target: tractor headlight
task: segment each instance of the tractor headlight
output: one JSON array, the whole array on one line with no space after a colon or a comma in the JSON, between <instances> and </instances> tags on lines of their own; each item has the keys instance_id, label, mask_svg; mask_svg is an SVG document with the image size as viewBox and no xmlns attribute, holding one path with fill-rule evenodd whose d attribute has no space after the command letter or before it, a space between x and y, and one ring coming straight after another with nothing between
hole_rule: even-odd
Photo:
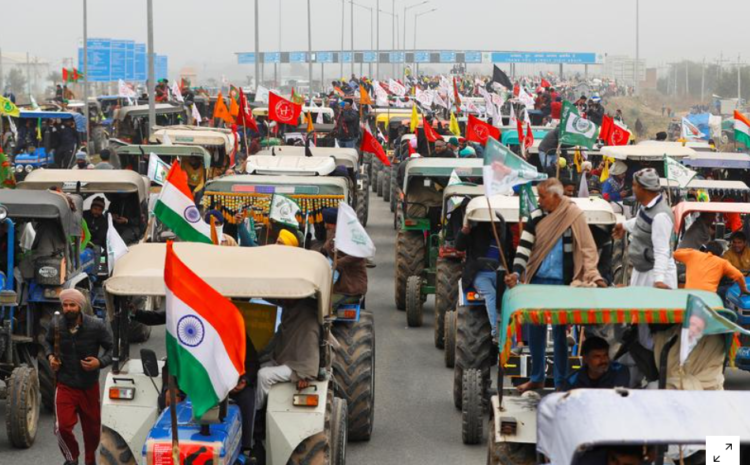
<instances>
[{"instance_id":1,"label":"tractor headlight","mask_svg":"<svg viewBox=\"0 0 750 465\"><path fill-rule=\"evenodd\" d=\"M18 173L22 173L24 169L23 165L19 165L21 164L15 166L15 172Z\"/></svg>"},{"instance_id":2,"label":"tractor headlight","mask_svg":"<svg viewBox=\"0 0 750 465\"><path fill-rule=\"evenodd\" d=\"M1 205L0 206L0 221L2 221L6 219L8 215L8 211L6 207Z\"/></svg>"},{"instance_id":3,"label":"tractor headlight","mask_svg":"<svg viewBox=\"0 0 750 465\"><path fill-rule=\"evenodd\" d=\"M34 168L33 165L26 165L25 168L26 173L30 173L32 172Z\"/></svg>"}]
</instances>

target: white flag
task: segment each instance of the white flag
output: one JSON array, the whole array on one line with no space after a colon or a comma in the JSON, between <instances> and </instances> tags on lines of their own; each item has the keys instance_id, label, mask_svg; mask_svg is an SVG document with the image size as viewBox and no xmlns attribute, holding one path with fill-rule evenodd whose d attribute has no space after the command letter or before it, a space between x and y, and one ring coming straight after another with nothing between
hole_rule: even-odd
<instances>
[{"instance_id":1,"label":"white flag","mask_svg":"<svg viewBox=\"0 0 750 465\"><path fill-rule=\"evenodd\" d=\"M430 108L433 102L433 97L431 93L426 91L421 91L418 87L416 90L416 100L425 107Z\"/></svg>"},{"instance_id":2,"label":"white flag","mask_svg":"<svg viewBox=\"0 0 750 465\"><path fill-rule=\"evenodd\" d=\"M170 169L170 165L160 159L155 153L151 152L149 155L149 160L147 172L147 175L150 180L161 185L164 185L166 176Z\"/></svg>"},{"instance_id":3,"label":"white flag","mask_svg":"<svg viewBox=\"0 0 750 465\"><path fill-rule=\"evenodd\" d=\"M176 81L172 83L171 91L172 93L174 98L179 102L184 102L184 99L182 95L181 90L177 82Z\"/></svg>"},{"instance_id":4,"label":"white flag","mask_svg":"<svg viewBox=\"0 0 750 465\"><path fill-rule=\"evenodd\" d=\"M136 95L135 91L126 82L121 79L118 80L119 95L124 97L131 98L135 97Z\"/></svg>"},{"instance_id":5,"label":"white flag","mask_svg":"<svg viewBox=\"0 0 750 465\"><path fill-rule=\"evenodd\" d=\"M199 125L202 121L202 117L200 113L195 104L192 104L192 117L193 117L195 121L195 125Z\"/></svg>"},{"instance_id":6,"label":"white flag","mask_svg":"<svg viewBox=\"0 0 750 465\"><path fill-rule=\"evenodd\" d=\"M162 145L169 146L173 145L171 139L166 132L165 134L164 132L162 139Z\"/></svg>"},{"instance_id":7,"label":"white flag","mask_svg":"<svg viewBox=\"0 0 750 465\"><path fill-rule=\"evenodd\" d=\"M666 156L666 162L667 166L665 175L668 180L677 182L680 188L686 188L690 182L697 174L696 172L690 169L668 156Z\"/></svg>"},{"instance_id":8,"label":"white flag","mask_svg":"<svg viewBox=\"0 0 750 465\"><path fill-rule=\"evenodd\" d=\"M511 102L510 109L510 116L509 125L513 127L517 127L517 119L515 111L515 105Z\"/></svg>"},{"instance_id":9,"label":"white flag","mask_svg":"<svg viewBox=\"0 0 750 465\"><path fill-rule=\"evenodd\" d=\"M299 227L299 223L296 217L300 210L299 205L292 199L283 195L277 194L273 194L269 215L269 219L288 226L297 228Z\"/></svg>"},{"instance_id":10,"label":"white flag","mask_svg":"<svg viewBox=\"0 0 750 465\"><path fill-rule=\"evenodd\" d=\"M110 276L114 269L116 261L128 252L128 247L115 228L113 222L111 214L108 214L108 228L106 237L107 247L108 269Z\"/></svg>"},{"instance_id":11,"label":"white flag","mask_svg":"<svg viewBox=\"0 0 750 465\"><path fill-rule=\"evenodd\" d=\"M701 130L686 118L682 118L682 138L688 140L696 140L705 139L705 135L701 131Z\"/></svg>"},{"instance_id":12,"label":"white flag","mask_svg":"<svg viewBox=\"0 0 750 465\"><path fill-rule=\"evenodd\" d=\"M340 202L338 210L335 243L336 249L348 255L363 258L369 258L375 255L376 249L374 244L359 221L353 208L346 203Z\"/></svg>"},{"instance_id":13,"label":"white flag","mask_svg":"<svg viewBox=\"0 0 750 465\"><path fill-rule=\"evenodd\" d=\"M587 176L585 172L581 172L581 178L579 186L578 195L579 198L588 198L590 195L588 187Z\"/></svg>"},{"instance_id":14,"label":"white flag","mask_svg":"<svg viewBox=\"0 0 750 465\"><path fill-rule=\"evenodd\" d=\"M451 196L448 202L448 207L447 214L449 214L457 208L463 201L463 197L457 196ZM462 183L461 179L455 170L453 170L449 179L448 186L457 185Z\"/></svg>"},{"instance_id":15,"label":"white flag","mask_svg":"<svg viewBox=\"0 0 750 465\"><path fill-rule=\"evenodd\" d=\"M33 95L30 95L31 104L32 110L36 111L40 109L40 108L36 100Z\"/></svg>"},{"instance_id":16,"label":"white flag","mask_svg":"<svg viewBox=\"0 0 750 465\"><path fill-rule=\"evenodd\" d=\"M525 88L522 86L518 86L520 87L518 99L526 106L528 110L534 109L534 98L530 94L526 92Z\"/></svg>"},{"instance_id":17,"label":"white flag","mask_svg":"<svg viewBox=\"0 0 750 465\"><path fill-rule=\"evenodd\" d=\"M434 103L437 105L442 107L446 109L450 109L446 101L440 96L439 92L435 91L434 94Z\"/></svg>"},{"instance_id":18,"label":"white flag","mask_svg":"<svg viewBox=\"0 0 750 465\"><path fill-rule=\"evenodd\" d=\"M256 92L254 101L256 102L263 103L268 103L269 101L269 90L266 88L262 86L258 86Z\"/></svg>"},{"instance_id":19,"label":"white flag","mask_svg":"<svg viewBox=\"0 0 750 465\"><path fill-rule=\"evenodd\" d=\"M392 79L390 79L389 82L389 89L393 94L398 96L400 97L404 96L406 92L406 88L403 85Z\"/></svg>"}]
</instances>

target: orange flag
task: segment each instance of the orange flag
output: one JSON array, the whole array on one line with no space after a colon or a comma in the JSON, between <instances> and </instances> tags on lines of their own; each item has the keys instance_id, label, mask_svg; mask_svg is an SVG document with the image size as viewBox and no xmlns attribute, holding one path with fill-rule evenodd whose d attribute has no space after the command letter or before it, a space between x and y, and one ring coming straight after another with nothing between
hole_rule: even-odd
<instances>
[{"instance_id":1,"label":"orange flag","mask_svg":"<svg viewBox=\"0 0 750 465\"><path fill-rule=\"evenodd\" d=\"M221 92L219 92L216 103L214 109L213 118L217 118L221 119L225 122L230 125L234 123L234 119L231 114L225 103Z\"/></svg>"},{"instance_id":2,"label":"orange flag","mask_svg":"<svg viewBox=\"0 0 750 465\"><path fill-rule=\"evenodd\" d=\"M372 105L373 103L368 92L364 86L360 84L360 105Z\"/></svg>"},{"instance_id":3,"label":"orange flag","mask_svg":"<svg viewBox=\"0 0 750 465\"><path fill-rule=\"evenodd\" d=\"M235 118L239 115L240 109L239 105L236 98L234 96L230 95L230 105L229 110L232 117Z\"/></svg>"},{"instance_id":4,"label":"orange flag","mask_svg":"<svg viewBox=\"0 0 750 465\"><path fill-rule=\"evenodd\" d=\"M311 133L315 131L312 116L310 112L308 111L305 118L307 126L308 127L306 129L307 133Z\"/></svg>"}]
</instances>

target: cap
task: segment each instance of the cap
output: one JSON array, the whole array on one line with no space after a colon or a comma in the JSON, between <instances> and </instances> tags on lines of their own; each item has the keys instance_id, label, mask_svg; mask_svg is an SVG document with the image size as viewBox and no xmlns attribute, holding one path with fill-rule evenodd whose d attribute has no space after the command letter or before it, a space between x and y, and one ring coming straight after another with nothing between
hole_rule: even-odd
<instances>
[{"instance_id":1,"label":"cap","mask_svg":"<svg viewBox=\"0 0 750 465\"><path fill-rule=\"evenodd\" d=\"M322 211L323 219L325 224L337 224L338 208L324 208Z\"/></svg>"},{"instance_id":2,"label":"cap","mask_svg":"<svg viewBox=\"0 0 750 465\"><path fill-rule=\"evenodd\" d=\"M79 160L86 160L87 157L85 152L77 152L76 155L76 159Z\"/></svg>"},{"instance_id":3,"label":"cap","mask_svg":"<svg viewBox=\"0 0 750 465\"><path fill-rule=\"evenodd\" d=\"M646 168L639 171L635 174L634 178L639 185L644 189L650 191L657 192L661 191L659 176L655 169L651 168Z\"/></svg>"},{"instance_id":4,"label":"cap","mask_svg":"<svg viewBox=\"0 0 750 465\"><path fill-rule=\"evenodd\" d=\"M460 145L457 137L451 137L448 142L448 144L456 146Z\"/></svg>"},{"instance_id":5,"label":"cap","mask_svg":"<svg viewBox=\"0 0 750 465\"><path fill-rule=\"evenodd\" d=\"M618 176L626 173L627 171L627 166L624 162L617 160L619 161L615 161L614 165L611 167L609 171L610 175L614 176Z\"/></svg>"}]
</instances>

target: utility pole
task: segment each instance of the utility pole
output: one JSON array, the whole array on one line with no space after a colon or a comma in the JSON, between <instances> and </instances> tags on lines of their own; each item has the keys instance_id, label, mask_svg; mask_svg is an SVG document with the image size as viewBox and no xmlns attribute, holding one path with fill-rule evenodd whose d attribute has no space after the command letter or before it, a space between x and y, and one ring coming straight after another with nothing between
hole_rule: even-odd
<instances>
[{"instance_id":1,"label":"utility pole","mask_svg":"<svg viewBox=\"0 0 750 465\"><path fill-rule=\"evenodd\" d=\"M342 19L341 24L341 52L339 57L340 65L340 78L343 78L344 70L344 49L345 43L344 45L345 29L345 4L346 0L341 0L342 6L342 10L341 15Z\"/></svg>"},{"instance_id":2,"label":"utility pole","mask_svg":"<svg viewBox=\"0 0 750 465\"><path fill-rule=\"evenodd\" d=\"M153 23L153 0L147 0L147 31L148 65L148 83L147 88L149 104L149 139L152 134L153 129L156 124L155 99L155 61ZM86 58L86 53L84 53L84 58Z\"/></svg>"},{"instance_id":3,"label":"utility pole","mask_svg":"<svg viewBox=\"0 0 750 465\"><path fill-rule=\"evenodd\" d=\"M376 0L376 5L376 47L378 58L380 57L380 19L379 21L380 15L380 0ZM378 59L376 65L376 78L379 79L380 73L380 59Z\"/></svg>"},{"instance_id":4,"label":"utility pole","mask_svg":"<svg viewBox=\"0 0 750 465\"><path fill-rule=\"evenodd\" d=\"M635 70L634 83L634 90L636 95L638 94L639 86L639 69L640 65L639 60L640 59L639 52L639 0L636 0L636 58L634 72Z\"/></svg>"},{"instance_id":5,"label":"utility pole","mask_svg":"<svg viewBox=\"0 0 750 465\"><path fill-rule=\"evenodd\" d=\"M351 75L354 75L355 71L354 49L354 4L353 0L350 0L350 27L351 33L350 31L351 61ZM379 62L379 56L378 59Z\"/></svg>"},{"instance_id":6,"label":"utility pole","mask_svg":"<svg viewBox=\"0 0 750 465\"><path fill-rule=\"evenodd\" d=\"M87 44L88 40L87 19L87 0L83 0L83 51L84 67L83 71L84 75L84 101L83 110L85 119L86 141L86 147L87 155L91 157L90 134L90 113L88 108L89 90L89 74L88 65ZM65 169L69 167L61 167Z\"/></svg>"},{"instance_id":7,"label":"utility pole","mask_svg":"<svg viewBox=\"0 0 750 465\"><path fill-rule=\"evenodd\" d=\"M255 56L255 66L254 64L256 92L260 84L260 62L259 35L259 0L255 0L254 7L254 16L255 28L254 34Z\"/></svg>"},{"instance_id":8,"label":"utility pole","mask_svg":"<svg viewBox=\"0 0 750 465\"><path fill-rule=\"evenodd\" d=\"M278 48L279 54L281 54L282 48L282 0L278 0L279 13L278 36ZM279 58L279 62L274 64L274 83L277 87L280 85L279 76L281 69L281 61Z\"/></svg>"},{"instance_id":9,"label":"utility pole","mask_svg":"<svg viewBox=\"0 0 750 465\"><path fill-rule=\"evenodd\" d=\"M393 15L392 20L392 45L391 49L395 52L397 49L396 34L397 36L397 17L395 7L395 0L392 0L392 10ZM395 79L396 71L396 63L393 61L391 69L391 77Z\"/></svg>"},{"instance_id":10,"label":"utility pole","mask_svg":"<svg viewBox=\"0 0 750 465\"><path fill-rule=\"evenodd\" d=\"M311 17L311 0L307 0L308 19L308 65L309 83L309 87L310 97L312 101L313 77L313 71L312 48L312 40Z\"/></svg>"}]
</instances>

